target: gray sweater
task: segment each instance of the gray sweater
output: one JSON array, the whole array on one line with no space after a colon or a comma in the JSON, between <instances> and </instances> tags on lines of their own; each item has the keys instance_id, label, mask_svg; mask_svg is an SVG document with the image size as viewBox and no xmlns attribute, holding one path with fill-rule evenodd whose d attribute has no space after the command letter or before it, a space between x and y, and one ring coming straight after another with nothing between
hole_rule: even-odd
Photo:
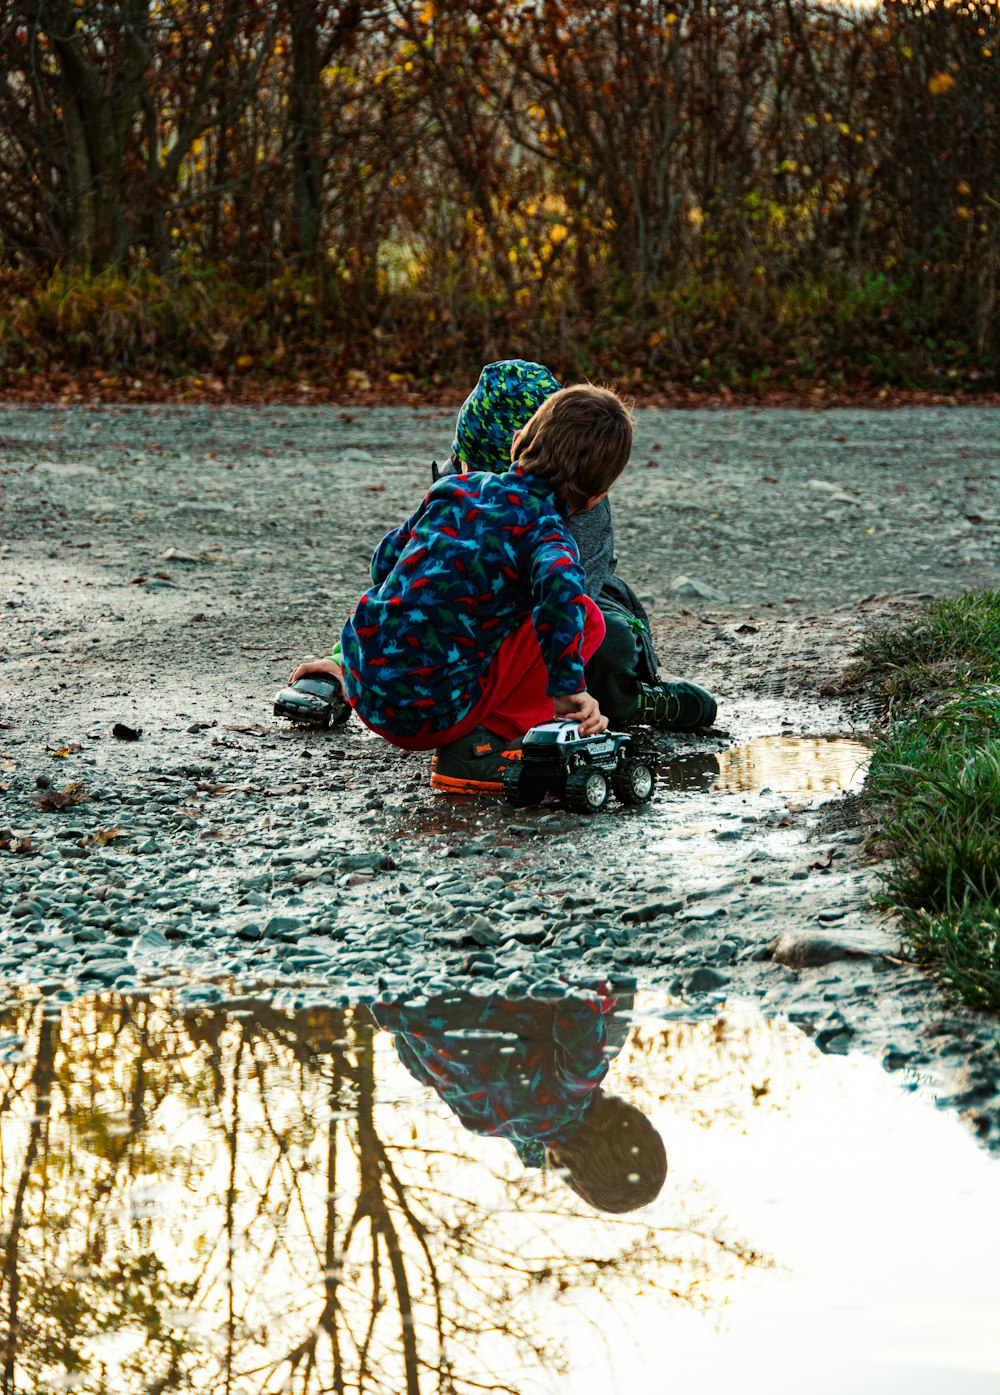
<instances>
[{"instance_id":1,"label":"gray sweater","mask_svg":"<svg viewBox=\"0 0 1000 1395\"><path fill-rule=\"evenodd\" d=\"M610 500L606 497L591 509L568 518L568 527L577 543L585 572L587 593L603 610L614 609L642 622L642 628L638 635L643 658L649 670L647 681L655 680L659 670L659 663L652 643L648 616L638 597L629 585L616 574L617 565Z\"/></svg>"}]
</instances>

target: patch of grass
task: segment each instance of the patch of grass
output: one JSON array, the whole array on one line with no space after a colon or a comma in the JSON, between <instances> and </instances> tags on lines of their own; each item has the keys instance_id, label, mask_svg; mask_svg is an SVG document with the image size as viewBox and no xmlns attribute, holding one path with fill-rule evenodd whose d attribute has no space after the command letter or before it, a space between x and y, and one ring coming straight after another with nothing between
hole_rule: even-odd
<instances>
[{"instance_id":1,"label":"patch of grass","mask_svg":"<svg viewBox=\"0 0 1000 1395\"><path fill-rule=\"evenodd\" d=\"M849 682L855 690L873 691L891 706L887 731L876 742L865 793L882 807L882 838L893 857L882 902L899 912L903 928L920 959L934 966L964 1000L980 1008L1000 1009L1000 592L991 590L928 605L906 627L878 632L865 641Z\"/></svg>"},{"instance_id":2,"label":"patch of grass","mask_svg":"<svg viewBox=\"0 0 1000 1395\"><path fill-rule=\"evenodd\" d=\"M908 701L938 692L964 692L979 684L1000 684L1000 589L973 593L927 604L906 626L876 631L861 644L857 663L845 674L845 687L850 691L864 691L884 701Z\"/></svg>"},{"instance_id":3,"label":"patch of grass","mask_svg":"<svg viewBox=\"0 0 1000 1395\"><path fill-rule=\"evenodd\" d=\"M927 962L939 964L941 972L961 999L974 1007L995 1011L1000 1003L1000 908L969 905L953 911L935 915L925 912L915 912L908 918L908 935L919 956Z\"/></svg>"}]
</instances>

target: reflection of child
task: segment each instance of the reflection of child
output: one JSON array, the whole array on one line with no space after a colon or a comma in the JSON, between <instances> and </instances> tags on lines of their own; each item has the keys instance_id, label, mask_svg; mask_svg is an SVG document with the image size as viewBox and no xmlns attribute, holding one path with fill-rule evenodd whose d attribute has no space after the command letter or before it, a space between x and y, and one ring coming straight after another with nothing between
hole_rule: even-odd
<instances>
[{"instance_id":1,"label":"reflection of child","mask_svg":"<svg viewBox=\"0 0 1000 1395\"><path fill-rule=\"evenodd\" d=\"M509 1140L527 1167L552 1166L578 1195L599 1210L618 1213L646 1205L659 1193L666 1176L667 1158L661 1137L638 1108L600 1088L616 1049L609 1045L608 1025L622 1000L576 989L557 1001L454 992L375 1003L372 1010L378 1024L392 1033L400 1060L418 1081L433 1088L469 1131Z\"/></svg>"}]
</instances>

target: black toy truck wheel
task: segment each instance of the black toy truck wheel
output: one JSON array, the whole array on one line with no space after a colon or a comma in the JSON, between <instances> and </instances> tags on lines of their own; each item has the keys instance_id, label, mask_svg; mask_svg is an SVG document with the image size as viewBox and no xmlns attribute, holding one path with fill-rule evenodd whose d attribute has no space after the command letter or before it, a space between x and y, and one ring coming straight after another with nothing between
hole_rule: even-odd
<instances>
[{"instance_id":1,"label":"black toy truck wheel","mask_svg":"<svg viewBox=\"0 0 1000 1395\"><path fill-rule=\"evenodd\" d=\"M637 805L647 802L651 799L655 786L655 776L651 767L643 760L634 758L624 762L621 768L611 776L612 787L618 799L625 804Z\"/></svg>"},{"instance_id":2,"label":"black toy truck wheel","mask_svg":"<svg viewBox=\"0 0 1000 1395\"><path fill-rule=\"evenodd\" d=\"M565 799L569 808L583 812L596 812L603 808L609 797L608 781L602 771L586 766L570 773L566 780Z\"/></svg>"},{"instance_id":3,"label":"black toy truck wheel","mask_svg":"<svg viewBox=\"0 0 1000 1395\"><path fill-rule=\"evenodd\" d=\"M543 801L546 791L545 783L539 780L538 776L518 765L514 765L505 769L501 775L505 795L508 802L518 807L536 806Z\"/></svg>"}]
</instances>

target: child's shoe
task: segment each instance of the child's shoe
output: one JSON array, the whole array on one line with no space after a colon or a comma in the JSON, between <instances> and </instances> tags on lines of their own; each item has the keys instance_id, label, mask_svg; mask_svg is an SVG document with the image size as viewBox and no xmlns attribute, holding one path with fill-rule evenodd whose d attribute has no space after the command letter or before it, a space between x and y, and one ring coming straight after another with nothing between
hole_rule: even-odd
<instances>
[{"instance_id":1,"label":"child's shoe","mask_svg":"<svg viewBox=\"0 0 1000 1395\"><path fill-rule=\"evenodd\" d=\"M640 683L635 721L640 724L671 730L688 731L709 727L714 723L717 713L717 702L706 689L692 682L684 680L666 680L653 685Z\"/></svg>"},{"instance_id":2,"label":"child's shoe","mask_svg":"<svg viewBox=\"0 0 1000 1395\"><path fill-rule=\"evenodd\" d=\"M508 741L482 727L477 727L464 736L434 752L430 780L432 787L454 793L503 792L502 773L506 767L522 758L521 743Z\"/></svg>"}]
</instances>

